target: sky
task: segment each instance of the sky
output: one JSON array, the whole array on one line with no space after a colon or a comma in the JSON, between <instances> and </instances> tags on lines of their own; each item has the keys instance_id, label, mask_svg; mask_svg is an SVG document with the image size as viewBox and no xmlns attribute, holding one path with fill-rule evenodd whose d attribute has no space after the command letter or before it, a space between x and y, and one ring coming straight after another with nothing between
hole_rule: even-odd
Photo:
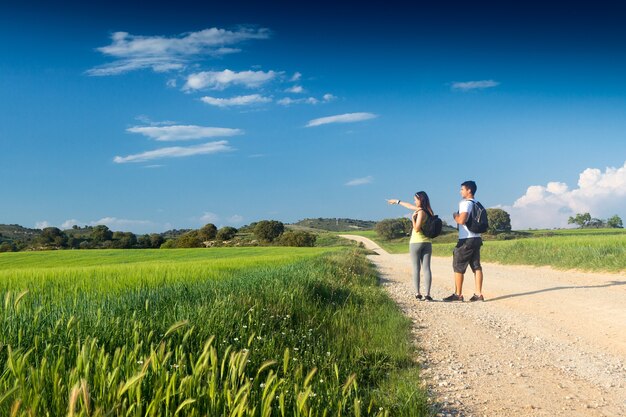
<instances>
[{"instance_id":1,"label":"sky","mask_svg":"<svg viewBox=\"0 0 626 417\"><path fill-rule=\"evenodd\" d=\"M388 197L411 201L415 191L427 191L434 210L449 223L458 207L460 183L473 179L478 185L477 199L487 207L500 207L510 212L514 229L566 227L569 216L585 212L603 220L616 214L626 221L626 12L614 2L572 3L566 8L531 2L494 3L480 2L339 2L195 2L183 0L148 7L136 2L3 2L0 8L0 223L37 227L107 224L111 229L145 233L199 227L207 223L237 227L268 218L290 223L306 218L331 217L378 220L409 214L405 209L385 203Z\"/></svg>"}]
</instances>

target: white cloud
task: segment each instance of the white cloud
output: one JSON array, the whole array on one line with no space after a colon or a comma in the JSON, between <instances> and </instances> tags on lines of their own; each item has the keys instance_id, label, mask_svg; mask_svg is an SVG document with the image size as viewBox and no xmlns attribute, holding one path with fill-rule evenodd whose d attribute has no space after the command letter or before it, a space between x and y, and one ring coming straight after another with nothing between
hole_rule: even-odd
<instances>
[{"instance_id":1,"label":"white cloud","mask_svg":"<svg viewBox=\"0 0 626 417\"><path fill-rule=\"evenodd\" d=\"M71 229L74 225L78 225L78 226L86 224L76 219L69 219L62 223L61 227L60 228L64 230L69 229Z\"/></svg>"},{"instance_id":2,"label":"white cloud","mask_svg":"<svg viewBox=\"0 0 626 417\"><path fill-rule=\"evenodd\" d=\"M114 217L105 217L98 220L90 222L90 226L102 225L106 225L109 229L114 230L126 230L132 228L132 229L149 227L154 226L153 222L146 220L138 220L122 219Z\"/></svg>"},{"instance_id":3,"label":"white cloud","mask_svg":"<svg viewBox=\"0 0 626 417\"><path fill-rule=\"evenodd\" d=\"M323 102L327 103L337 98L333 95L328 93L321 98L323 99L318 99L314 97L302 98L294 99L287 97L281 99L277 101L277 104L287 106L294 104L310 104L315 105Z\"/></svg>"},{"instance_id":4,"label":"white cloud","mask_svg":"<svg viewBox=\"0 0 626 417\"><path fill-rule=\"evenodd\" d=\"M134 163L150 161L156 159L194 156L192 155L211 154L221 152L226 152L234 150L229 145L227 141L216 141L194 146L184 147L172 147L162 148L137 154L125 156L126 157L118 156L114 158L114 163Z\"/></svg>"},{"instance_id":5,"label":"white cloud","mask_svg":"<svg viewBox=\"0 0 626 417\"><path fill-rule=\"evenodd\" d=\"M227 221L229 224L238 225L242 224L244 221L244 217L236 214L229 217L228 217Z\"/></svg>"},{"instance_id":6,"label":"white cloud","mask_svg":"<svg viewBox=\"0 0 626 417\"><path fill-rule=\"evenodd\" d=\"M319 100L313 97L304 98L296 99L292 99L288 97L276 101L278 102L276 103L284 106L288 106L294 104L299 104L303 103L308 104L318 104Z\"/></svg>"},{"instance_id":7,"label":"white cloud","mask_svg":"<svg viewBox=\"0 0 626 417\"><path fill-rule=\"evenodd\" d=\"M262 96L258 94L239 96L229 98L218 98L207 96L200 98L205 103L214 106L221 107L240 106L244 106L262 103L267 103L272 101L271 98Z\"/></svg>"},{"instance_id":8,"label":"white cloud","mask_svg":"<svg viewBox=\"0 0 626 417\"><path fill-rule=\"evenodd\" d=\"M496 81L492 80L482 80L480 81L454 82L452 84L452 89L462 91L469 91L478 89L482 89L495 87L499 85L500 83Z\"/></svg>"},{"instance_id":9,"label":"white cloud","mask_svg":"<svg viewBox=\"0 0 626 417\"><path fill-rule=\"evenodd\" d=\"M199 90L209 88L216 90L222 90L231 85L240 85L249 88L257 88L277 77L278 73L274 71L245 71L237 72L227 69L222 71L205 71L191 74L187 77L187 81L183 89L184 91L195 90Z\"/></svg>"},{"instance_id":10,"label":"white cloud","mask_svg":"<svg viewBox=\"0 0 626 417\"><path fill-rule=\"evenodd\" d=\"M302 86L296 85L285 90L285 92L291 93L295 93L297 94L302 93L304 92L304 88Z\"/></svg>"},{"instance_id":11,"label":"white cloud","mask_svg":"<svg viewBox=\"0 0 626 417\"><path fill-rule=\"evenodd\" d=\"M202 56L219 56L239 52L240 49L229 47L248 40L257 39L269 39L270 31L264 28L257 29L241 27L234 31L216 28L205 29L197 32L185 33L175 37L133 35L126 32L116 32L111 35L112 44L96 49L100 52L117 60L110 63L87 70L87 75L98 76L116 75L131 71L149 68L156 72L165 72L184 68L186 64Z\"/></svg>"},{"instance_id":12,"label":"white cloud","mask_svg":"<svg viewBox=\"0 0 626 417\"><path fill-rule=\"evenodd\" d=\"M52 227L50 223L47 221L39 221L41 222L36 222L35 227L37 229L43 229L48 227Z\"/></svg>"},{"instance_id":13,"label":"white cloud","mask_svg":"<svg viewBox=\"0 0 626 417\"><path fill-rule=\"evenodd\" d=\"M291 78L290 81L292 82L296 82L300 80L302 75L300 72L295 72Z\"/></svg>"},{"instance_id":14,"label":"white cloud","mask_svg":"<svg viewBox=\"0 0 626 417\"><path fill-rule=\"evenodd\" d=\"M348 186L355 186L364 185L372 183L374 178L371 176L366 176L368 177L358 178L349 181L344 185Z\"/></svg>"},{"instance_id":15,"label":"white cloud","mask_svg":"<svg viewBox=\"0 0 626 417\"><path fill-rule=\"evenodd\" d=\"M546 186L536 185L528 187L526 193L515 201L512 206L500 206L511 215L513 229L567 227L567 221L569 217L579 213L589 212L592 217L605 219L615 214L620 214L624 216L626 204L626 161L623 167L617 168L606 168L604 172L596 168L588 168L579 174L578 187L570 190L566 183L558 182L549 182Z\"/></svg>"},{"instance_id":16,"label":"white cloud","mask_svg":"<svg viewBox=\"0 0 626 417\"><path fill-rule=\"evenodd\" d=\"M370 113L362 113L350 113L332 116L315 119L311 120L307 123L306 127L311 127L334 123L348 123L362 121L378 117L377 115Z\"/></svg>"},{"instance_id":17,"label":"white cloud","mask_svg":"<svg viewBox=\"0 0 626 417\"><path fill-rule=\"evenodd\" d=\"M171 126L137 126L126 129L131 133L138 133L158 141L179 141L218 137L226 137L239 135L244 132L240 129L213 127L209 127L190 125L173 125Z\"/></svg>"},{"instance_id":18,"label":"white cloud","mask_svg":"<svg viewBox=\"0 0 626 417\"><path fill-rule=\"evenodd\" d=\"M200 217L200 221L202 224L213 223L213 224L217 223L220 219L220 218L217 214L210 212L204 212L204 214Z\"/></svg>"}]
</instances>

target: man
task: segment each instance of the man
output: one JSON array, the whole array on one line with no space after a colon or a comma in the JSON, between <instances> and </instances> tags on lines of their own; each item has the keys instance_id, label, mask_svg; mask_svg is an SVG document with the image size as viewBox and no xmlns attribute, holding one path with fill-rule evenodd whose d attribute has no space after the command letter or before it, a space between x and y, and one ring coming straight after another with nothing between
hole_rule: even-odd
<instances>
[{"instance_id":1,"label":"man","mask_svg":"<svg viewBox=\"0 0 626 417\"><path fill-rule=\"evenodd\" d=\"M455 293L442 300L447 302L454 301L463 301L462 288L465 274L468 264L473 271L475 278L475 292L469 301L485 301L482 293L483 273L480 261L480 248L482 244L481 234L472 232L467 228L466 223L471 213L474 203L474 198L477 188L475 181L466 181L461 184L460 193L463 199L459 204L459 211L453 214L454 219L458 225L459 239L453 253L453 267L455 278Z\"/></svg>"}]
</instances>

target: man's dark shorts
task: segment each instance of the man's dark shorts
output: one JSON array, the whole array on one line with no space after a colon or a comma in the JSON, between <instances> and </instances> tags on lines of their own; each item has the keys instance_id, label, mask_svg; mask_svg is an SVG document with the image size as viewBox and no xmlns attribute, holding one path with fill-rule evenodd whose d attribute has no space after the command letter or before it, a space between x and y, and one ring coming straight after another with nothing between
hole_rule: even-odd
<instances>
[{"instance_id":1,"label":"man's dark shorts","mask_svg":"<svg viewBox=\"0 0 626 417\"><path fill-rule=\"evenodd\" d=\"M475 238L460 239L453 251L453 269L455 273L465 273L468 265L470 266L473 272L482 269L480 262L480 249L482 245L482 239L479 237Z\"/></svg>"}]
</instances>

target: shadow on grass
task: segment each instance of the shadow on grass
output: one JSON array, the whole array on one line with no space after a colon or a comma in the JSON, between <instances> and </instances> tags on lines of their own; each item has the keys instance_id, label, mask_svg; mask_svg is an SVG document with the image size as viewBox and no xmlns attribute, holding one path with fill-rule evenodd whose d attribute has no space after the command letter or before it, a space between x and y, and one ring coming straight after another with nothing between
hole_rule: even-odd
<instances>
[{"instance_id":1,"label":"shadow on grass","mask_svg":"<svg viewBox=\"0 0 626 417\"><path fill-rule=\"evenodd\" d=\"M617 286L622 285L626 285L626 281L610 281L605 284L597 285L568 286L562 286L527 292L522 293L505 295L489 299L484 302L492 302L512 298L526 296L546 292L565 290L572 289L586 289L603 288Z\"/></svg>"}]
</instances>

